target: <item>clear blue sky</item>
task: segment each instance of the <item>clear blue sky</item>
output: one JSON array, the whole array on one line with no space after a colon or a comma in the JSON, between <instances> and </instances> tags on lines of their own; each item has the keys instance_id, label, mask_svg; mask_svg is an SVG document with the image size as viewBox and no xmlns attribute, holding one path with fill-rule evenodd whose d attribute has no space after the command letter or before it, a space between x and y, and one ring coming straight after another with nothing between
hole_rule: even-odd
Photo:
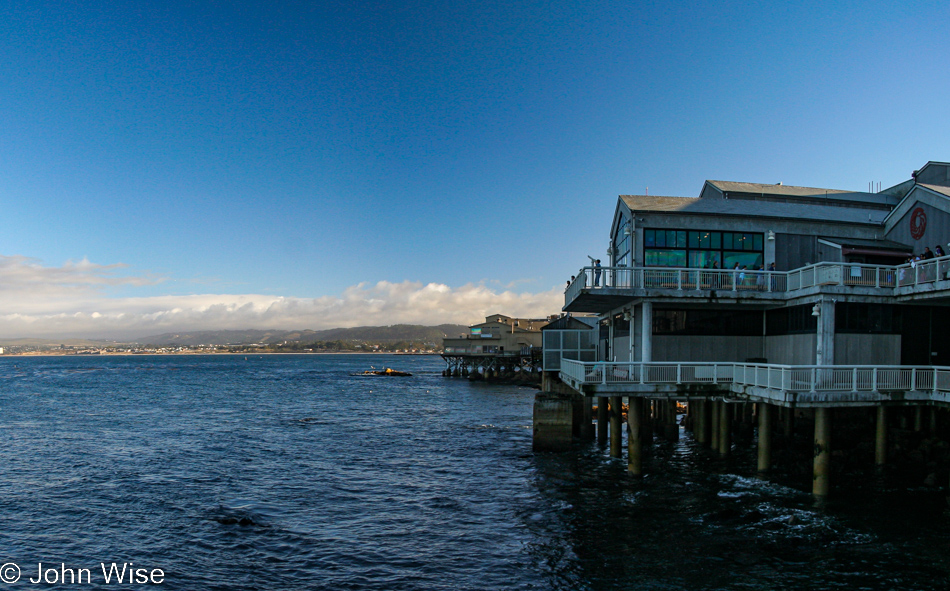
<instances>
[{"instance_id":1,"label":"clear blue sky","mask_svg":"<svg viewBox=\"0 0 950 591\"><path fill-rule=\"evenodd\" d=\"M422 287L432 282L430 323L549 305L588 254L603 256L617 194L697 195L705 178L865 190L870 181L896 185L929 160L949 160L950 6L945 2L525 2L474 2L3 2L0 6L0 192L4 223L1 254L0 295L1 337L54 333L50 319L61 318L61 333L157 332L189 328L187 315L154 324L117 321L117 315L158 314L188 308L182 295L201 300L190 327L309 323L314 328L355 323L338 310L360 300L368 318L417 320L409 311ZM305 315L207 320L212 295L225 296L224 312L275 298L297 305L325 304ZM70 324L62 318L99 313L112 324ZM42 297L53 284L43 305L27 306L22 300Z\"/></svg>"}]
</instances>

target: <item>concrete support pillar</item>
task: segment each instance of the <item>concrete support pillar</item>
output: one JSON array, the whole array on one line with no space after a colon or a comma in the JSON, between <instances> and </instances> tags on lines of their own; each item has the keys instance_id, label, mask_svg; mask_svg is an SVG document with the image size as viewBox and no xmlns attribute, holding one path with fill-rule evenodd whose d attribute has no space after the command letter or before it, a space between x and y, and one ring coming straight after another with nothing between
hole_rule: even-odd
<instances>
[{"instance_id":1,"label":"concrete support pillar","mask_svg":"<svg viewBox=\"0 0 950 591\"><path fill-rule=\"evenodd\" d=\"M720 457L728 457L731 445L731 410L730 406L724 402L719 402L720 407L719 418L719 424L718 449Z\"/></svg>"},{"instance_id":2,"label":"concrete support pillar","mask_svg":"<svg viewBox=\"0 0 950 591\"><path fill-rule=\"evenodd\" d=\"M718 401L714 400L709 402L710 416L710 420L709 424L710 430L710 449L718 451L719 447L719 425L720 405Z\"/></svg>"},{"instance_id":3,"label":"concrete support pillar","mask_svg":"<svg viewBox=\"0 0 950 591\"><path fill-rule=\"evenodd\" d=\"M923 407L920 405L916 405L914 408L914 432L921 432L923 429Z\"/></svg>"},{"instance_id":4,"label":"concrete support pillar","mask_svg":"<svg viewBox=\"0 0 950 591\"><path fill-rule=\"evenodd\" d=\"M583 408L584 416L582 424L581 438L587 440L594 440L596 436L594 428L593 417L593 398L584 396Z\"/></svg>"},{"instance_id":5,"label":"concrete support pillar","mask_svg":"<svg viewBox=\"0 0 950 591\"><path fill-rule=\"evenodd\" d=\"M937 431L937 409L932 406L928 407L929 427L929 434L932 436L936 435Z\"/></svg>"},{"instance_id":6,"label":"concrete support pillar","mask_svg":"<svg viewBox=\"0 0 950 591\"><path fill-rule=\"evenodd\" d=\"M641 343L641 361L646 363L652 361L652 302L646 301L641 304L642 310Z\"/></svg>"},{"instance_id":7,"label":"concrete support pillar","mask_svg":"<svg viewBox=\"0 0 950 591\"><path fill-rule=\"evenodd\" d=\"M548 392L539 392L535 397L533 413L533 451L563 451L569 449L572 442L572 419L573 403L569 395L556 394Z\"/></svg>"},{"instance_id":8,"label":"concrete support pillar","mask_svg":"<svg viewBox=\"0 0 950 591\"><path fill-rule=\"evenodd\" d=\"M820 314L818 320L816 351L816 365L834 365L834 347L835 335L834 331L835 323L835 303L828 299L821 299L819 303Z\"/></svg>"},{"instance_id":9,"label":"concrete support pillar","mask_svg":"<svg viewBox=\"0 0 950 591\"><path fill-rule=\"evenodd\" d=\"M622 457L622 432L621 428L622 418L622 398L618 396L616 397L610 397L609 415L610 431L610 456L617 458Z\"/></svg>"},{"instance_id":10,"label":"concrete support pillar","mask_svg":"<svg viewBox=\"0 0 950 591\"><path fill-rule=\"evenodd\" d=\"M603 446L607 444L608 430L608 398L602 396L597 398L598 402L597 415L597 441L599 445Z\"/></svg>"},{"instance_id":11,"label":"concrete support pillar","mask_svg":"<svg viewBox=\"0 0 950 591\"><path fill-rule=\"evenodd\" d=\"M757 469L760 474L769 471L771 464L771 442L772 434L771 405L764 403L757 403L758 419L757 450Z\"/></svg>"},{"instance_id":12,"label":"concrete support pillar","mask_svg":"<svg viewBox=\"0 0 950 591\"><path fill-rule=\"evenodd\" d=\"M628 430L628 471L635 476L642 476L643 472L643 440L644 436L643 419L643 398L637 397L630 397L629 400L627 426Z\"/></svg>"},{"instance_id":13,"label":"concrete support pillar","mask_svg":"<svg viewBox=\"0 0 950 591\"><path fill-rule=\"evenodd\" d=\"M707 411L708 403L704 400L691 403L691 407L695 404L695 409L692 415L694 426L694 436L697 442L701 445L708 445L708 436Z\"/></svg>"},{"instance_id":14,"label":"concrete support pillar","mask_svg":"<svg viewBox=\"0 0 950 591\"><path fill-rule=\"evenodd\" d=\"M887 456L887 438L888 434L887 421L887 407L881 405L876 408L876 424L875 447L875 466L882 469L886 464Z\"/></svg>"},{"instance_id":15,"label":"concrete support pillar","mask_svg":"<svg viewBox=\"0 0 950 591\"><path fill-rule=\"evenodd\" d=\"M831 435L832 409L825 407L815 408L815 436L813 474L813 495L820 499L827 497L830 491L831 451Z\"/></svg>"}]
</instances>

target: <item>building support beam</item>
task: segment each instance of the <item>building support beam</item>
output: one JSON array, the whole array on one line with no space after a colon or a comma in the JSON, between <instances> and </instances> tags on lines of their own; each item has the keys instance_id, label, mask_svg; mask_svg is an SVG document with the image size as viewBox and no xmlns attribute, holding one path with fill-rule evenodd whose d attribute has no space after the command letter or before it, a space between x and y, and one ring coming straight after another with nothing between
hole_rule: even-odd
<instances>
[{"instance_id":1,"label":"building support beam","mask_svg":"<svg viewBox=\"0 0 950 591\"><path fill-rule=\"evenodd\" d=\"M719 415L719 424L718 447L719 455L724 458L729 455L731 444L731 407L724 401L719 401L720 408Z\"/></svg>"},{"instance_id":2,"label":"building support beam","mask_svg":"<svg viewBox=\"0 0 950 591\"><path fill-rule=\"evenodd\" d=\"M771 455L772 423L771 417L772 413L772 408L770 404L761 402L757 404L758 423L757 446L757 471L761 474L768 472L771 466Z\"/></svg>"},{"instance_id":3,"label":"building support beam","mask_svg":"<svg viewBox=\"0 0 950 591\"><path fill-rule=\"evenodd\" d=\"M875 465L879 470L885 467L887 459L887 440L888 436L887 415L887 407L883 405L879 405L876 410L875 458Z\"/></svg>"},{"instance_id":4,"label":"building support beam","mask_svg":"<svg viewBox=\"0 0 950 591\"><path fill-rule=\"evenodd\" d=\"M695 411L692 415L694 423L694 436L700 445L707 446L709 442L708 433L708 402L704 400L690 402L691 407L695 404Z\"/></svg>"},{"instance_id":5,"label":"building support beam","mask_svg":"<svg viewBox=\"0 0 950 591\"><path fill-rule=\"evenodd\" d=\"M819 407L815 409L814 450L813 479L813 495L820 500L826 498L830 491L831 451L831 433L832 409L825 407Z\"/></svg>"},{"instance_id":6,"label":"building support beam","mask_svg":"<svg viewBox=\"0 0 950 591\"><path fill-rule=\"evenodd\" d=\"M622 398L618 396L610 397L609 412L610 434L610 456L616 458L622 457L622 432L621 428L622 418Z\"/></svg>"},{"instance_id":7,"label":"building support beam","mask_svg":"<svg viewBox=\"0 0 950 591\"><path fill-rule=\"evenodd\" d=\"M652 361L652 330L653 326L652 313L652 302L644 301L641 305L641 314L642 318L641 333L641 362L647 363Z\"/></svg>"},{"instance_id":8,"label":"building support beam","mask_svg":"<svg viewBox=\"0 0 950 591\"><path fill-rule=\"evenodd\" d=\"M607 444L608 430L608 398L603 396L598 397L597 420L597 441L600 446L604 446Z\"/></svg>"},{"instance_id":9,"label":"building support beam","mask_svg":"<svg viewBox=\"0 0 950 591\"><path fill-rule=\"evenodd\" d=\"M816 350L816 365L833 365L835 356L834 352L835 332L835 303L831 300L822 298L817 304L820 311L817 324L818 324Z\"/></svg>"},{"instance_id":10,"label":"building support beam","mask_svg":"<svg viewBox=\"0 0 950 591\"><path fill-rule=\"evenodd\" d=\"M719 402L715 400L708 401L708 406L710 410L709 430L710 436L710 448L713 450L718 451L719 447L719 423L720 407Z\"/></svg>"},{"instance_id":11,"label":"building support beam","mask_svg":"<svg viewBox=\"0 0 950 591\"><path fill-rule=\"evenodd\" d=\"M632 476L643 476L643 439L644 435L643 406L643 398L637 397L629 397L627 425L628 433L628 470Z\"/></svg>"}]
</instances>

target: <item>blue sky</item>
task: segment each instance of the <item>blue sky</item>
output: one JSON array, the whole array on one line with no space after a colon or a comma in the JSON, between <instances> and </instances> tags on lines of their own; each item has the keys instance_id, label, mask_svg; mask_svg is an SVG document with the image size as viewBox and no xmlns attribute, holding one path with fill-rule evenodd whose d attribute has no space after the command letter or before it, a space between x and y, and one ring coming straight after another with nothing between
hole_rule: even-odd
<instances>
[{"instance_id":1,"label":"blue sky","mask_svg":"<svg viewBox=\"0 0 950 591\"><path fill-rule=\"evenodd\" d=\"M617 194L697 195L705 178L865 190L871 181L895 185L929 160L948 161L950 4L934 2L715 2L485 2L0 2L0 196L5 222L0 247L0 336L133 336L201 328L321 328L359 324L473 322L494 312L538 317L559 311L564 281L592 255L603 255Z\"/></svg>"}]
</instances>

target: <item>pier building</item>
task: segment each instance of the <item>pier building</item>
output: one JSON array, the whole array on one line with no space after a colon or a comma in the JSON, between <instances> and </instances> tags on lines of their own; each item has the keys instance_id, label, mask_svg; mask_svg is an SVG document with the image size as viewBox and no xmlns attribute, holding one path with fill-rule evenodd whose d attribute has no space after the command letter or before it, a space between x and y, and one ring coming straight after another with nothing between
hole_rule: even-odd
<instances>
[{"instance_id":1,"label":"pier building","mask_svg":"<svg viewBox=\"0 0 950 591\"><path fill-rule=\"evenodd\" d=\"M597 314L601 326L596 343L596 361L563 358L555 375L562 383L546 394L580 397L589 408L596 399L598 436L610 441L611 456L621 456L623 399L627 401L628 466L633 474L642 474L642 449L648 422L665 424L671 437L678 433L678 409L684 408L696 439L726 455L730 449L731 422L757 422L759 470L768 471L773 423L789 429L796 418L814 420L814 494L821 497L829 494L832 418L837 409L866 407L875 422L875 463L886 464L888 427L894 420L912 420L916 429L935 429L947 423L950 401L950 267L950 219L950 163L929 162L904 182L883 190L863 192L773 184L706 180L697 197L620 195L610 227L606 264L582 267L565 291L564 312ZM550 435L536 438L536 449L561 445L570 430L563 415L536 413L536 430ZM572 423L589 420L590 412L571 412ZM546 409L559 406L548 395Z\"/></svg>"},{"instance_id":2,"label":"pier building","mask_svg":"<svg viewBox=\"0 0 950 591\"><path fill-rule=\"evenodd\" d=\"M486 318L485 322L469 326L469 333L453 338L443 338L443 356L446 363L444 376L496 379L539 381L542 338L541 328L557 317L557 315L542 319L512 318L499 313Z\"/></svg>"}]
</instances>

